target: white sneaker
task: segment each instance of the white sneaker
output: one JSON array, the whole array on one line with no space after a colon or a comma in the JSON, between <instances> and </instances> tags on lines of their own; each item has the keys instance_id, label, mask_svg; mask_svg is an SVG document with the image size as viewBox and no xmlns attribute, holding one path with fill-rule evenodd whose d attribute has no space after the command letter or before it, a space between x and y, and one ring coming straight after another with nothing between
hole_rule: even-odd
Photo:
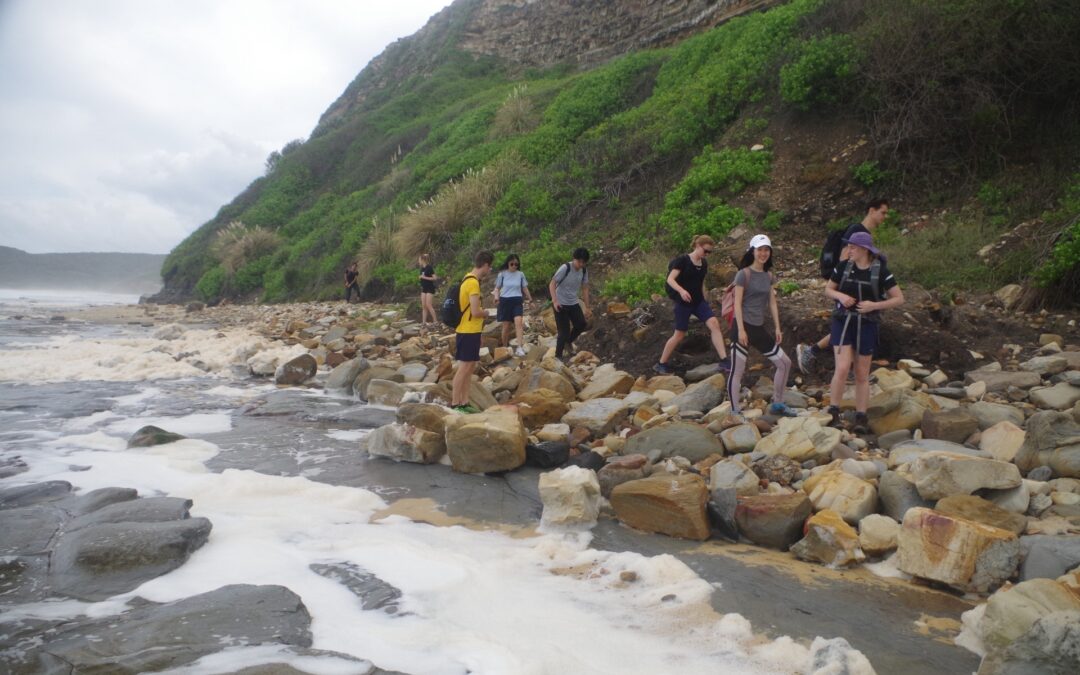
<instances>
[{"instance_id":1,"label":"white sneaker","mask_svg":"<svg viewBox=\"0 0 1080 675\"><path fill-rule=\"evenodd\" d=\"M516 357L524 357L528 354L527 353L524 349L525 348L518 346L514 353Z\"/></svg>"}]
</instances>

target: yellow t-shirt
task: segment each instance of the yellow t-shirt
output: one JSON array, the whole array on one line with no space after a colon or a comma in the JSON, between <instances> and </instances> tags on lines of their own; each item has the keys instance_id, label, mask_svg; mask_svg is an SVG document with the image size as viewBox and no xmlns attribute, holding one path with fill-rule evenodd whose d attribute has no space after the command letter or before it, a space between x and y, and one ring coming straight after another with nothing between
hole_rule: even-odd
<instances>
[{"instance_id":1,"label":"yellow t-shirt","mask_svg":"<svg viewBox=\"0 0 1080 675\"><path fill-rule=\"evenodd\" d=\"M472 317L471 309L470 296L474 295L481 296L481 291L479 282L475 276L470 274L465 277L460 287L459 296L459 305L463 313L456 330L457 333L470 334L482 333L484 316Z\"/></svg>"}]
</instances>

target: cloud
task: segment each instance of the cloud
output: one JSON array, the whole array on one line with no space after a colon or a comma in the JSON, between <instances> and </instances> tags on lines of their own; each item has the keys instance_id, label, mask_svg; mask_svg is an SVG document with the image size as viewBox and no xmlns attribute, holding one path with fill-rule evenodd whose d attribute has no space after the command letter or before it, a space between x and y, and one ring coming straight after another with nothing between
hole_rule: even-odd
<instances>
[{"instance_id":1,"label":"cloud","mask_svg":"<svg viewBox=\"0 0 1080 675\"><path fill-rule=\"evenodd\" d=\"M0 177L0 244L35 252L105 250L166 253L263 172L265 156L294 138L306 138L322 113L372 57L397 38L413 33L450 0L398 0L392 4L345 0L189 0L180 4L138 0L54 1L9 0L0 4Z\"/></svg>"}]
</instances>

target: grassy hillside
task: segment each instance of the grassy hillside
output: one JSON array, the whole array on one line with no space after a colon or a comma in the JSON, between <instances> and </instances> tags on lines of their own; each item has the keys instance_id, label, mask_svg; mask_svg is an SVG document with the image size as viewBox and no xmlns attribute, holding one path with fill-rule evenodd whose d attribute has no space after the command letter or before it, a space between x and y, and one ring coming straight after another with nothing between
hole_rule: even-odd
<instances>
[{"instance_id":1,"label":"grassy hillside","mask_svg":"<svg viewBox=\"0 0 1080 675\"><path fill-rule=\"evenodd\" d=\"M740 225L819 238L871 193L892 195L902 207L894 226L881 235L908 260L921 283L946 288L983 288L1032 276L1051 287L1070 287L1080 260L1080 93L1080 13L1073 2L1024 0L795 0L770 10L736 19L670 47L628 54L584 73L565 66L531 71L455 50L456 37L472 5L461 1L426 29L425 40L388 49L377 88L373 71L361 74L308 140L291 144L273 157L267 172L171 253L163 268L167 296L274 300L337 297L342 267L357 258L370 289L387 293L415 291L415 254L433 252L439 273L458 272L477 248L520 252L525 269L547 274L579 243L598 250L609 265L609 291L634 299L659 286L657 265L698 233L723 234ZM1035 219L1038 232L989 264L972 254L1022 221ZM850 136L851 149L833 157L825 139L816 148L807 130L838 143ZM396 80L385 73L412 73Z\"/></svg>"}]
</instances>

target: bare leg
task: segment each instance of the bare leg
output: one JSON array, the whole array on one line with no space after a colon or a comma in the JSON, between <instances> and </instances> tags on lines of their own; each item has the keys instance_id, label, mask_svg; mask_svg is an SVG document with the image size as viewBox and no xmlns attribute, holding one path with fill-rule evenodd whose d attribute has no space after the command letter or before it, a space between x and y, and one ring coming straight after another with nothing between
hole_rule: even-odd
<instances>
[{"instance_id":1,"label":"bare leg","mask_svg":"<svg viewBox=\"0 0 1080 675\"><path fill-rule=\"evenodd\" d=\"M660 363L667 364L677 347L685 337L686 333L685 331L676 330L666 343L665 343L660 360Z\"/></svg>"},{"instance_id":2,"label":"bare leg","mask_svg":"<svg viewBox=\"0 0 1080 675\"><path fill-rule=\"evenodd\" d=\"M523 316L514 316L514 322L515 330L518 346L519 348L523 348L524 344L523 337Z\"/></svg>"},{"instance_id":3,"label":"bare leg","mask_svg":"<svg viewBox=\"0 0 1080 675\"><path fill-rule=\"evenodd\" d=\"M854 347L850 345L838 346L834 348L835 368L830 388L831 405L839 407L842 400L846 384L847 377L853 361L855 353Z\"/></svg>"},{"instance_id":4,"label":"bare leg","mask_svg":"<svg viewBox=\"0 0 1080 675\"><path fill-rule=\"evenodd\" d=\"M509 345L510 322L504 321L503 320L501 328L501 338L500 345L505 347Z\"/></svg>"},{"instance_id":5,"label":"bare leg","mask_svg":"<svg viewBox=\"0 0 1080 675\"><path fill-rule=\"evenodd\" d=\"M458 369L454 376L452 386L452 406L465 405L469 403L469 386L472 375L476 368L478 362L474 361L468 361L466 362L459 362Z\"/></svg>"},{"instance_id":6,"label":"bare leg","mask_svg":"<svg viewBox=\"0 0 1080 675\"><path fill-rule=\"evenodd\" d=\"M856 411L864 413L868 410L868 403L870 396L870 388L869 375L872 362L872 354L870 355L858 355L855 359L855 393Z\"/></svg>"},{"instance_id":7,"label":"bare leg","mask_svg":"<svg viewBox=\"0 0 1080 675\"><path fill-rule=\"evenodd\" d=\"M710 332L712 342L721 360L727 359L727 352L719 321L715 316L710 318L706 321L706 325Z\"/></svg>"}]
</instances>

